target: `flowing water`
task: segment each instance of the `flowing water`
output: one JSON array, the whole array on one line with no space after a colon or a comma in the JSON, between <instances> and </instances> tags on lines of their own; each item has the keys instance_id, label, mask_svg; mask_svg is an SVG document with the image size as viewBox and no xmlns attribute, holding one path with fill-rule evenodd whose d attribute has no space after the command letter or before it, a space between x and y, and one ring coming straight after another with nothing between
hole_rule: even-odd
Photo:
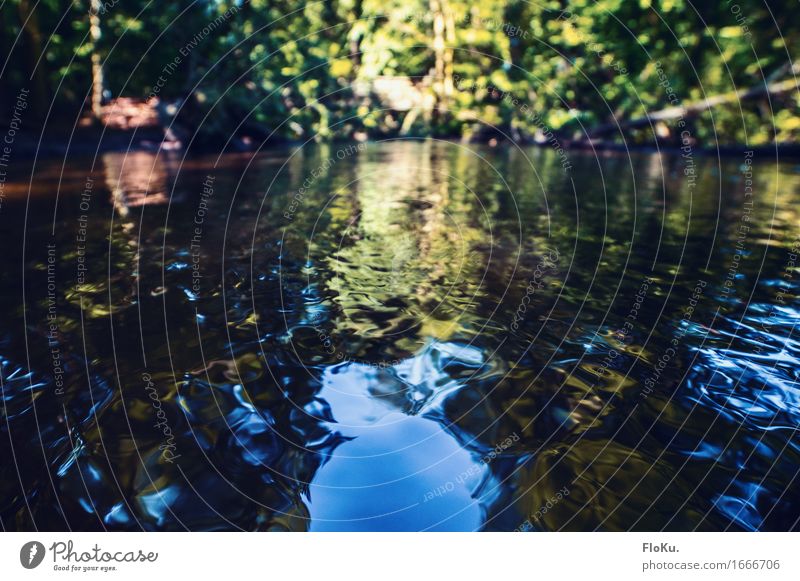
<instances>
[{"instance_id":1,"label":"flowing water","mask_svg":"<svg viewBox=\"0 0 800 581\"><path fill-rule=\"evenodd\" d=\"M486 148L449 143L406 141L353 146L336 144L243 155L198 157L136 153L21 164L6 178L0 210L0 271L4 284L0 307L0 377L2 389L0 516L5 529L74 530L787 530L799 527L800 507L799 308L800 165L738 156L570 153L571 168L550 149Z\"/></svg>"}]
</instances>

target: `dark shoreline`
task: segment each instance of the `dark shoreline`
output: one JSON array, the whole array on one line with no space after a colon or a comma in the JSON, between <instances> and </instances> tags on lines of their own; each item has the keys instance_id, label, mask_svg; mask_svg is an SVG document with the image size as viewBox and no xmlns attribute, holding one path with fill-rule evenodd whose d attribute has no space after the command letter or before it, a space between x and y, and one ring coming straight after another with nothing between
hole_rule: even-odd
<instances>
[{"instance_id":1,"label":"dark shoreline","mask_svg":"<svg viewBox=\"0 0 800 581\"><path fill-rule=\"evenodd\" d=\"M176 142L165 140L160 127L123 131L110 129L88 128L76 130L70 143L69 135L42 135L19 134L13 146L14 159L62 159L75 156L89 156L107 153L142 152L157 153L176 153L182 155L205 155L222 153L219 148L194 146L189 150ZM704 156L734 157L752 151L755 156L796 160L800 160L800 144L790 143L782 143L751 147L741 144L727 144L714 147L695 145L692 149L693 154ZM567 152L661 153L674 155L682 153L681 147L670 144L624 144L609 142L570 141L565 139L559 145ZM464 141L455 137L407 136L368 140L368 142L383 142L397 139L432 140L490 146L500 149L511 147L537 147L545 149L553 148L551 144L528 140L520 142L505 141L491 146L487 140ZM303 141L274 138L259 142L253 140L251 145L246 145L241 139L231 140L232 146L224 152L242 154L302 146ZM350 139L332 139L328 143L353 143Z\"/></svg>"}]
</instances>

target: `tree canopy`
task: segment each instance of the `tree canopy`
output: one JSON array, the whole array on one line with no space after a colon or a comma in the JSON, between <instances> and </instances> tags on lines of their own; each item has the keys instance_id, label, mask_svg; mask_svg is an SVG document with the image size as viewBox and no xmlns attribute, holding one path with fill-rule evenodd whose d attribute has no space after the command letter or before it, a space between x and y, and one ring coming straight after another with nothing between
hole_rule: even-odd
<instances>
[{"instance_id":1,"label":"tree canopy","mask_svg":"<svg viewBox=\"0 0 800 581\"><path fill-rule=\"evenodd\" d=\"M32 90L37 120L69 124L92 110L92 100L128 97L162 103L160 113L201 140L224 140L231 134L296 140L434 135L446 137L583 140L591 136L611 141L681 143L681 133L703 143L762 144L797 141L800 136L800 106L793 64L800 46L800 20L794 17L795 1L725 0L711 3L682 0L467 1L463 0L323 0L309 3L284 0L183 0L175 3L146 0L5 0L0 11L2 53L6 55L0 79L5 114L14 93L24 86ZM671 108L673 114L652 117L653 113Z\"/></svg>"}]
</instances>

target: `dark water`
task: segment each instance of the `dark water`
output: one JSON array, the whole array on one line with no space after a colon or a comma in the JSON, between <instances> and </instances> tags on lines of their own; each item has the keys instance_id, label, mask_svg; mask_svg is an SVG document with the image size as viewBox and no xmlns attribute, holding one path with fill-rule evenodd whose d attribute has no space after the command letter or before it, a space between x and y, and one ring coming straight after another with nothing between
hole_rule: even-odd
<instances>
[{"instance_id":1,"label":"dark water","mask_svg":"<svg viewBox=\"0 0 800 581\"><path fill-rule=\"evenodd\" d=\"M2 393L0 514L4 529L141 530L786 530L798 528L800 489L798 294L800 165L744 158L571 153L568 172L552 150L481 149L452 144L401 142L359 147L333 145L257 155L198 158L136 154L40 163L10 173L0 208L2 296L0 338Z\"/></svg>"}]
</instances>

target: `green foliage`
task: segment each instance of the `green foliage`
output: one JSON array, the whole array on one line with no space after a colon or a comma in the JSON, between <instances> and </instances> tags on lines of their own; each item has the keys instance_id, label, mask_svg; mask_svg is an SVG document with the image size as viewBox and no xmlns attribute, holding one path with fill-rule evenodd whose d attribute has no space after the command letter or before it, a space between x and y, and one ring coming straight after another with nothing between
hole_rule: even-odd
<instances>
[{"instance_id":1,"label":"green foliage","mask_svg":"<svg viewBox=\"0 0 800 581\"><path fill-rule=\"evenodd\" d=\"M536 2L501 0L326 0L306 3L289 0L186 0L171 3L148 0L105 0L100 11L102 38L94 45L89 36L90 0L9 0L0 12L0 45L9 59L0 80L4 95L38 77L44 101L60 108L85 107L92 81L91 56L98 53L103 60L104 86L112 96L146 97L156 92L159 98L186 102L179 121L210 139L225 138L234 129L298 140L403 134L482 137L499 130L517 137L546 137L551 130L562 139L571 140L596 125L639 117L673 105L682 105L787 78L800 45L800 20L791 17L797 6L780 1L767 6L760 0L693 4L685 0L543 0ZM796 90L719 105L691 119L692 136L699 140L759 144L776 140L797 141L800 123ZM402 107L375 89L377 78L409 77L408 98ZM455 27L444 31L445 48L437 48L436 15ZM662 138L676 141L680 132L673 121L662 126ZM625 139L652 140L650 128L625 133ZM45 53L35 72L28 54ZM165 76L164 67L178 58L179 62ZM438 68L451 55L453 68ZM35 20L22 18L26 10L35 14Z\"/></svg>"}]
</instances>

